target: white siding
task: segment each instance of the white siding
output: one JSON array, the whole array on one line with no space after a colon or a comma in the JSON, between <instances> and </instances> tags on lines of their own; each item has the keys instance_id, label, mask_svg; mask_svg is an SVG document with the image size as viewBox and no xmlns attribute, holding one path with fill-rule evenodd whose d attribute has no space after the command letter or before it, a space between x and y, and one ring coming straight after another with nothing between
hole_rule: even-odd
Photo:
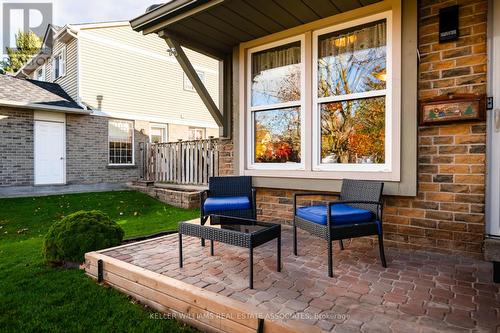
<instances>
[{"instance_id":1,"label":"white siding","mask_svg":"<svg viewBox=\"0 0 500 333\"><path fill-rule=\"evenodd\" d=\"M76 39L73 39L66 44L56 41L54 46L52 56L56 55L62 48L66 46L66 69L65 76L61 77L54 81L52 75L52 57L47 62L45 71L46 81L58 83L66 92L71 97L76 101L78 96L78 84L77 73L78 69L77 58L77 52L78 48Z\"/></svg>"},{"instance_id":2,"label":"white siding","mask_svg":"<svg viewBox=\"0 0 500 333\"><path fill-rule=\"evenodd\" d=\"M174 57L168 55L166 43L158 37L151 35L145 36L133 30L128 26L94 29L81 29L79 33L80 51L81 99L85 103L97 109L97 95L103 95L102 112L107 114L135 118L141 117L164 123L191 123L195 125L206 124L202 127L216 127L215 122L197 94L183 89L183 72ZM186 51L196 69L205 71L206 86L215 102L218 103L218 61L188 50Z\"/></svg>"}]
</instances>

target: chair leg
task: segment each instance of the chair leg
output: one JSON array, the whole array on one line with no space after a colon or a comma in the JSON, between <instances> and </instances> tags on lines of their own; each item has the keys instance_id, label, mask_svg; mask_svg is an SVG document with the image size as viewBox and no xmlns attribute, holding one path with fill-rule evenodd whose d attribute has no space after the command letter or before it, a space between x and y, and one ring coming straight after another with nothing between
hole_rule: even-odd
<instances>
[{"instance_id":1,"label":"chair leg","mask_svg":"<svg viewBox=\"0 0 500 333\"><path fill-rule=\"evenodd\" d=\"M205 223L208 218L208 216L202 216L200 223L201 221L201 225L204 225ZM204 247L205 245L205 239L203 238L201 238L201 246Z\"/></svg>"},{"instance_id":2,"label":"chair leg","mask_svg":"<svg viewBox=\"0 0 500 333\"><path fill-rule=\"evenodd\" d=\"M380 256L382 264L382 265L385 269L387 267L385 255L383 243L383 234L379 233L381 234L378 234L378 238L379 248Z\"/></svg>"},{"instance_id":3,"label":"chair leg","mask_svg":"<svg viewBox=\"0 0 500 333\"><path fill-rule=\"evenodd\" d=\"M294 220L293 227L293 253L296 257L298 255L297 252L297 228Z\"/></svg>"},{"instance_id":4,"label":"chair leg","mask_svg":"<svg viewBox=\"0 0 500 333\"><path fill-rule=\"evenodd\" d=\"M343 240L339 240L340 249L343 250L344 250L344 247Z\"/></svg>"},{"instance_id":5,"label":"chair leg","mask_svg":"<svg viewBox=\"0 0 500 333\"><path fill-rule=\"evenodd\" d=\"M328 275L329 277L333 277L333 256L332 245L332 241L330 238L328 241Z\"/></svg>"}]
</instances>

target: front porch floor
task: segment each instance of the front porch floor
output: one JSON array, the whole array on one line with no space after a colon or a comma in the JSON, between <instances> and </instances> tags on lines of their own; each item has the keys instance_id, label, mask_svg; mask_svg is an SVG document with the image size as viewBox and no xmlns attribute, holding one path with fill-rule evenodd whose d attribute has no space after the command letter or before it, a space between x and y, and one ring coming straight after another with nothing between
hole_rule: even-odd
<instances>
[{"instance_id":1,"label":"front porch floor","mask_svg":"<svg viewBox=\"0 0 500 333\"><path fill-rule=\"evenodd\" d=\"M495 332L500 326L500 300L499 285L492 283L492 267L490 263L460 256L386 248L388 268L381 267L377 248L366 247L362 243L345 241L345 250L341 251L335 243L334 256L334 278L327 277L326 256L326 242L299 230L299 257L292 255L292 236L290 227L282 226L282 272L276 272L275 250L276 244L274 240L254 250L254 290L248 289L248 253L246 249L215 243L215 256L210 256L210 246L202 247L198 238L184 237L184 268L178 268L178 238L176 234L98 252L105 258L110 257L227 297L257 310L261 313L279 314L275 317L282 321L297 320L318 327L325 331L342 332L452 332Z\"/></svg>"}]
</instances>

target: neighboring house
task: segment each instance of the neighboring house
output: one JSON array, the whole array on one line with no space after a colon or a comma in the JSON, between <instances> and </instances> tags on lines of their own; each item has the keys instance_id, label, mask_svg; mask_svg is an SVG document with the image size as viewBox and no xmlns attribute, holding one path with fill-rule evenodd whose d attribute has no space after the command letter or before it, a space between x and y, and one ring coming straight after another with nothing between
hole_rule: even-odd
<instances>
[{"instance_id":1,"label":"neighboring house","mask_svg":"<svg viewBox=\"0 0 500 333\"><path fill-rule=\"evenodd\" d=\"M49 26L41 51L15 74L16 78L8 76L0 76L0 187L64 184L81 184L124 183L138 178L140 170L140 143L202 139L219 135L219 128L173 56L166 53L167 47L163 40L155 36L144 36L132 30L128 22L68 25L64 27ZM199 76L212 96L218 97L218 61L186 49Z\"/></svg>"},{"instance_id":2,"label":"neighboring house","mask_svg":"<svg viewBox=\"0 0 500 333\"><path fill-rule=\"evenodd\" d=\"M134 121L136 129L141 130L153 140L171 141L206 138L210 136L218 136L218 127L173 56L165 53L167 46L164 40L155 36L145 36L132 30L128 22L111 22L105 23L68 25L64 27L51 26L44 40L52 45L51 52L40 57L36 57L17 72L15 76L58 83L77 103L90 107L98 115ZM218 61L195 52L188 50L189 56L198 74L206 86L211 95L218 98ZM162 86L150 84L157 81L162 82Z\"/></svg>"}]
</instances>

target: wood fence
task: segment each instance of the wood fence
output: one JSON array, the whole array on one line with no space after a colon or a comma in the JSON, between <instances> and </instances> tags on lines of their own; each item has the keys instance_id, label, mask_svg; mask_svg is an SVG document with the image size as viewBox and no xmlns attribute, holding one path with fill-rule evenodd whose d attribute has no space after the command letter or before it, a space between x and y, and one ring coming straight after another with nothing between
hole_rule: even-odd
<instances>
[{"instance_id":1,"label":"wood fence","mask_svg":"<svg viewBox=\"0 0 500 333\"><path fill-rule=\"evenodd\" d=\"M206 139L204 140L184 141L164 143L143 143L141 146L141 178L148 181L163 182L177 184L204 185L208 184L209 177L218 175L219 163L218 139Z\"/></svg>"}]
</instances>

